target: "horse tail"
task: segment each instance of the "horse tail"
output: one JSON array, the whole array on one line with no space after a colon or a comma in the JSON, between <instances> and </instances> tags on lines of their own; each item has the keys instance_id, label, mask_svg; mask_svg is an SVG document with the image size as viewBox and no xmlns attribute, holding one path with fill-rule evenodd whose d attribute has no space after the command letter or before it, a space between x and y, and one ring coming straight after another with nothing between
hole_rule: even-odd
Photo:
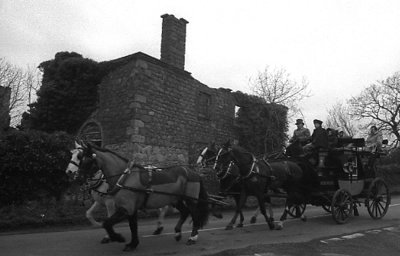
<instances>
[{"instance_id":1,"label":"horse tail","mask_svg":"<svg viewBox=\"0 0 400 256\"><path fill-rule=\"evenodd\" d=\"M198 218L198 224L200 228L201 228L207 224L209 215L208 198L208 194L205 188L204 184L202 180L200 180L200 187L199 196L196 209L197 210Z\"/></svg>"}]
</instances>

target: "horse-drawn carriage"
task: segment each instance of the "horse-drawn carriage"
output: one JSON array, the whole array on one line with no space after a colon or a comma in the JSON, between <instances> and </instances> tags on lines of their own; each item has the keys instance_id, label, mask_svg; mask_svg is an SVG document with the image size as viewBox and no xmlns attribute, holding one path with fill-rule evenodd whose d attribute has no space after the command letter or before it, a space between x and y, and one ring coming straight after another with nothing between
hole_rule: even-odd
<instances>
[{"instance_id":1,"label":"horse-drawn carriage","mask_svg":"<svg viewBox=\"0 0 400 256\"><path fill-rule=\"evenodd\" d=\"M218 150L207 147L203 151L197 162L211 163L221 182L225 183L226 190L236 190L236 212L227 227L232 227L239 215L241 225L243 221L242 209L248 195L256 196L262 214L271 229L276 228L271 207L268 217L264 204L273 195L264 193L282 188L287 194L287 205L280 220L285 221L287 214L300 218L308 204L320 206L331 213L337 223L345 223L361 203L365 204L371 217L375 219L382 218L387 212L390 202L390 195L388 187L382 178L376 178L375 161L380 154L363 151L364 139L356 139L348 142L353 146L337 148L329 151L322 151L318 153L316 165L312 166L307 159L288 157L271 161L264 159L258 160L252 154L237 146L233 146L227 143ZM128 216L131 233L131 242L126 245L125 250L134 250L138 244L137 210L144 208L159 208L166 205L173 205L180 211L180 218L175 228L176 240L180 240L182 236L181 227L190 214L193 221L192 232L187 244L192 244L196 242L199 230L207 221L210 204L222 203L219 196L209 194L203 184L201 175L183 166L174 166L159 172L131 162L127 168L128 160L109 150L89 145L76 147L66 172L76 177L79 173L85 177L92 177L98 170L102 170L108 182L114 188L106 194L110 194L118 204L115 213L103 223L111 241L124 242L124 238L113 230L113 226Z\"/></svg>"},{"instance_id":2,"label":"horse-drawn carriage","mask_svg":"<svg viewBox=\"0 0 400 256\"><path fill-rule=\"evenodd\" d=\"M364 147L365 143L364 139L343 139L338 142L344 146L338 147L327 151L319 151L315 170L318 176L319 186L317 190L312 192L305 203L297 206L297 212L303 213L307 204L310 204L323 207L326 211L331 212L334 220L338 223L345 223L353 214L358 215L357 206L364 204L367 209L370 216L374 219L381 219L386 213L390 203L390 195L388 187L385 181L380 177L376 177L376 160L384 153L367 151Z\"/></svg>"}]
</instances>

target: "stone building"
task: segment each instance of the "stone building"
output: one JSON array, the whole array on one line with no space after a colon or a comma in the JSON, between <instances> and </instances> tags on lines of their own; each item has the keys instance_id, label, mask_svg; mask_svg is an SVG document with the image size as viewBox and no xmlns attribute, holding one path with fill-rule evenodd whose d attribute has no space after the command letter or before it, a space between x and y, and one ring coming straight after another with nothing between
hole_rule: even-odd
<instances>
[{"instance_id":1,"label":"stone building","mask_svg":"<svg viewBox=\"0 0 400 256\"><path fill-rule=\"evenodd\" d=\"M158 59L141 52L102 63L103 67L107 67L108 73L99 85L99 103L98 108L80 129L80 136L96 142L142 164L153 164L192 163L199 154L199 150L213 140L221 142L226 139L235 137L233 124L236 104L234 94L228 89L217 89L211 88L197 80L185 68L186 20L177 18L172 15L166 14L162 16L161 58Z\"/></svg>"},{"instance_id":2,"label":"stone building","mask_svg":"<svg viewBox=\"0 0 400 256\"><path fill-rule=\"evenodd\" d=\"M0 134L4 132L3 131L9 127L10 123L10 106L11 88L4 87L0 86Z\"/></svg>"}]
</instances>

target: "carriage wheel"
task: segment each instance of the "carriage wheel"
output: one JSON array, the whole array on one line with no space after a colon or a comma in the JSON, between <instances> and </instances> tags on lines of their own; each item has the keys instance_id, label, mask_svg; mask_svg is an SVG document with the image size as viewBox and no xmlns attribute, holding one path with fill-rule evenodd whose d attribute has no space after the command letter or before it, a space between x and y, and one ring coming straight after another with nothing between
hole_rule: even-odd
<instances>
[{"instance_id":1,"label":"carriage wheel","mask_svg":"<svg viewBox=\"0 0 400 256\"><path fill-rule=\"evenodd\" d=\"M331 205L327 204L323 204L322 207L326 212L330 213L333 211L331 209Z\"/></svg>"},{"instance_id":2,"label":"carriage wheel","mask_svg":"<svg viewBox=\"0 0 400 256\"><path fill-rule=\"evenodd\" d=\"M353 212L353 202L352 197L349 191L345 189L339 189L334 194L331 206L331 211L333 219L339 224L341 224L346 223Z\"/></svg>"},{"instance_id":3,"label":"carriage wheel","mask_svg":"<svg viewBox=\"0 0 400 256\"><path fill-rule=\"evenodd\" d=\"M287 210L289 215L294 218L300 218L303 214L304 213L306 208L306 204L304 203L300 204L285 205Z\"/></svg>"},{"instance_id":4,"label":"carriage wheel","mask_svg":"<svg viewBox=\"0 0 400 256\"><path fill-rule=\"evenodd\" d=\"M377 178L372 181L369 187L367 197L365 201L365 205L371 218L376 219L381 219L387 212L390 204L391 196L387 185L382 178Z\"/></svg>"}]
</instances>

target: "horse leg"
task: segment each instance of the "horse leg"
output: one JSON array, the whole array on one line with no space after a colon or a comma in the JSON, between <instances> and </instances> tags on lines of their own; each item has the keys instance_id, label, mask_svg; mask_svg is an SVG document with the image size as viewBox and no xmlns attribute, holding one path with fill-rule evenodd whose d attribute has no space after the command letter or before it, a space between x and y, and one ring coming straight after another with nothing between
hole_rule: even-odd
<instances>
[{"instance_id":1,"label":"horse leg","mask_svg":"<svg viewBox=\"0 0 400 256\"><path fill-rule=\"evenodd\" d=\"M177 208L180 213L180 217L175 227L175 239L176 241L180 241L182 237L182 233L181 231L183 223L185 222L190 213L189 209L188 209L182 201L179 201L175 207Z\"/></svg>"},{"instance_id":2,"label":"horse leg","mask_svg":"<svg viewBox=\"0 0 400 256\"><path fill-rule=\"evenodd\" d=\"M234 198L236 205L236 209L234 215L231 220L226 227L225 230L232 230L238 216L241 212L241 210L243 207L246 201L247 197L244 192L241 192L239 196L234 196Z\"/></svg>"},{"instance_id":3,"label":"horse leg","mask_svg":"<svg viewBox=\"0 0 400 256\"><path fill-rule=\"evenodd\" d=\"M256 223L257 219L257 215L258 216L260 212L260 208L258 206L250 220L251 225L252 224Z\"/></svg>"},{"instance_id":4,"label":"horse leg","mask_svg":"<svg viewBox=\"0 0 400 256\"><path fill-rule=\"evenodd\" d=\"M114 231L113 226L121 221L125 218L126 218L127 214L126 210L122 208L118 208L114 214L110 217L105 220L103 224L103 228L107 231L109 238L110 236L110 241L125 242L125 240L123 236L119 234Z\"/></svg>"},{"instance_id":5,"label":"horse leg","mask_svg":"<svg viewBox=\"0 0 400 256\"><path fill-rule=\"evenodd\" d=\"M221 212L216 206L216 204L212 204L211 207L211 212L213 216L219 219L222 219L223 217L222 213Z\"/></svg>"},{"instance_id":6,"label":"horse leg","mask_svg":"<svg viewBox=\"0 0 400 256\"><path fill-rule=\"evenodd\" d=\"M243 227L244 217L243 213L241 210L239 216L240 220L239 218L240 221L237 225L236 227L238 228L242 228Z\"/></svg>"},{"instance_id":7,"label":"horse leg","mask_svg":"<svg viewBox=\"0 0 400 256\"><path fill-rule=\"evenodd\" d=\"M271 230L275 228L274 227L273 220L270 219L266 213L265 204L264 195L260 194L262 195L257 195L257 198L261 214L263 215L265 219L268 224L268 225Z\"/></svg>"},{"instance_id":8,"label":"horse leg","mask_svg":"<svg viewBox=\"0 0 400 256\"><path fill-rule=\"evenodd\" d=\"M102 223L97 222L94 218L93 213L95 211L99 208L100 205L96 200L91 207L86 211L86 215L87 219L91 222L91 224L95 226L99 226L100 228L101 224Z\"/></svg>"},{"instance_id":9,"label":"horse leg","mask_svg":"<svg viewBox=\"0 0 400 256\"><path fill-rule=\"evenodd\" d=\"M109 218L114 214L116 210L115 209L115 204L114 200L110 198L111 199L105 199L104 204L106 207L107 213L107 217ZM101 241L102 244L109 243L110 241L110 239L107 233Z\"/></svg>"},{"instance_id":10,"label":"horse leg","mask_svg":"<svg viewBox=\"0 0 400 256\"><path fill-rule=\"evenodd\" d=\"M131 251L135 249L139 243L138 234L138 225L137 220L138 222L137 215L137 210L133 215L129 216L128 217L130 230L131 232L131 241L128 245L127 243L123 251Z\"/></svg>"},{"instance_id":11,"label":"horse leg","mask_svg":"<svg viewBox=\"0 0 400 256\"><path fill-rule=\"evenodd\" d=\"M154 230L153 235L157 235L161 234L163 230L163 226L162 224L164 220L166 212L168 211L169 207L170 206L166 206L164 207L159 209L159 215L157 223L157 227L155 231Z\"/></svg>"},{"instance_id":12,"label":"horse leg","mask_svg":"<svg viewBox=\"0 0 400 256\"><path fill-rule=\"evenodd\" d=\"M269 227L270 229L274 228L274 219L273 215L274 217L272 206L271 198L268 195L265 199L265 203L267 204L268 208L269 216L270 216L267 222L268 222Z\"/></svg>"}]
</instances>

